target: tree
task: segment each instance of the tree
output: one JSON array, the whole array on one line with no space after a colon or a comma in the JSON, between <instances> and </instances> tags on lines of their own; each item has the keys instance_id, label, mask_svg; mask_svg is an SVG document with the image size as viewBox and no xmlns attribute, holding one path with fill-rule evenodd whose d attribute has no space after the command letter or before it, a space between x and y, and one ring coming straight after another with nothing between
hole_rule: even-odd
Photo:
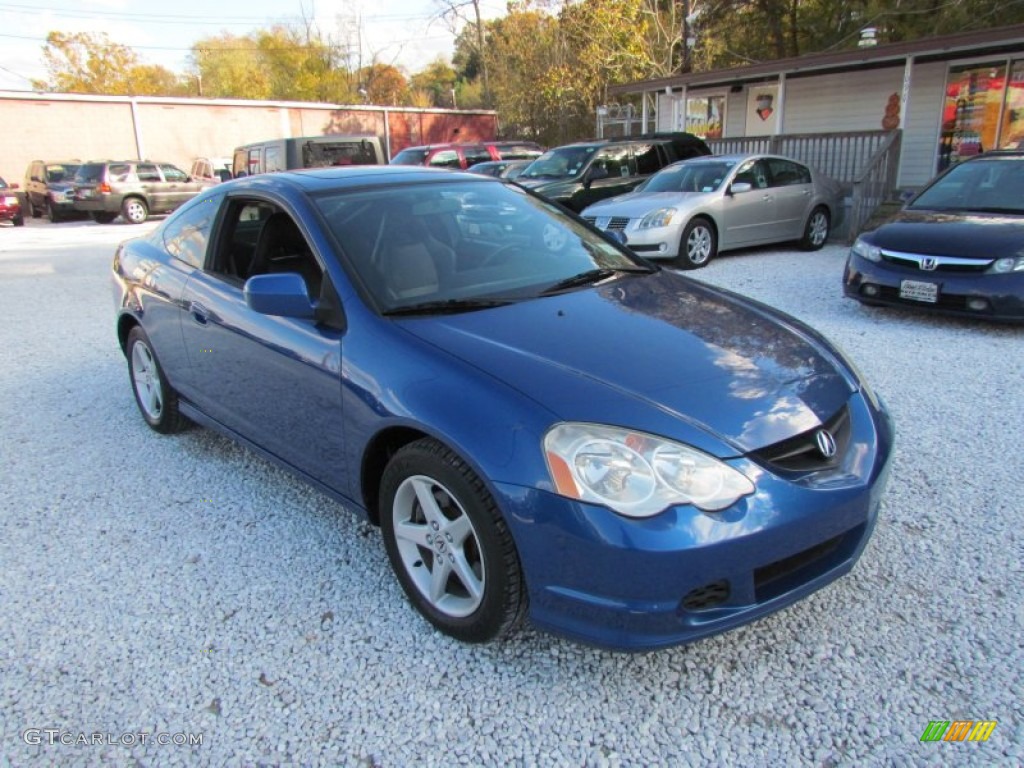
<instances>
[{"instance_id":1,"label":"tree","mask_svg":"<svg viewBox=\"0 0 1024 768\"><path fill-rule=\"evenodd\" d=\"M484 56L485 46L485 33L480 11L480 0L437 0L443 8L441 15L448 23L451 30L455 32L460 22L467 26L472 25L472 30L475 40L475 49L482 71L484 100L490 105L491 95L489 77L488 57ZM467 18L471 10L472 19Z\"/></svg>"},{"instance_id":2,"label":"tree","mask_svg":"<svg viewBox=\"0 0 1024 768\"><path fill-rule=\"evenodd\" d=\"M453 102L452 93L456 87L458 76L450 64L439 56L424 69L412 75L409 80L409 88L413 91L423 92L427 97L427 103L417 106L436 107L454 107L458 104Z\"/></svg>"},{"instance_id":3,"label":"tree","mask_svg":"<svg viewBox=\"0 0 1024 768\"><path fill-rule=\"evenodd\" d=\"M397 68L391 65L375 63L360 70L358 76L361 87L365 92L365 97L368 103L382 106L406 104L408 95L408 85L404 76Z\"/></svg>"},{"instance_id":4,"label":"tree","mask_svg":"<svg viewBox=\"0 0 1024 768\"><path fill-rule=\"evenodd\" d=\"M186 87L175 73L160 66L142 64L133 50L125 45L112 42L106 34L76 33L72 34L50 31L43 49L44 62L49 76L47 80L33 80L33 87L39 90L116 95L172 95L184 93Z\"/></svg>"}]
</instances>

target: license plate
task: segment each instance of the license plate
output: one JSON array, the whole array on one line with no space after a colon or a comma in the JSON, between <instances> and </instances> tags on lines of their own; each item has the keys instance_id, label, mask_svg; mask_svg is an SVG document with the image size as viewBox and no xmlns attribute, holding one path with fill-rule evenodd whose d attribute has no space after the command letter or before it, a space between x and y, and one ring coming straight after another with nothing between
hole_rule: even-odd
<instances>
[{"instance_id":1,"label":"license plate","mask_svg":"<svg viewBox=\"0 0 1024 768\"><path fill-rule=\"evenodd\" d=\"M936 303L938 299L939 289L938 284L928 282L908 280L901 280L899 295L902 299L931 303Z\"/></svg>"}]
</instances>

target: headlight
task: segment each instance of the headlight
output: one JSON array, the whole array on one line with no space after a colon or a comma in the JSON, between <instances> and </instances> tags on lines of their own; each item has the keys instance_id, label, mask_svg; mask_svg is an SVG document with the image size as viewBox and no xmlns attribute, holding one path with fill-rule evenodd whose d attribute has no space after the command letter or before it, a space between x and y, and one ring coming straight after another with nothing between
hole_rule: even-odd
<instances>
[{"instance_id":1,"label":"headlight","mask_svg":"<svg viewBox=\"0 0 1024 768\"><path fill-rule=\"evenodd\" d=\"M852 252L872 262L879 262L881 259L881 249L873 245L858 237L852 247Z\"/></svg>"},{"instance_id":2,"label":"headlight","mask_svg":"<svg viewBox=\"0 0 1024 768\"><path fill-rule=\"evenodd\" d=\"M987 271L991 273L1005 274L1006 273L1024 271L1024 257L1010 257L998 259L992 264Z\"/></svg>"},{"instance_id":3,"label":"headlight","mask_svg":"<svg viewBox=\"0 0 1024 768\"><path fill-rule=\"evenodd\" d=\"M640 221L638 225L638 229L655 228L667 226L671 221L677 210L673 208L662 208L645 215Z\"/></svg>"},{"instance_id":4,"label":"headlight","mask_svg":"<svg viewBox=\"0 0 1024 768\"><path fill-rule=\"evenodd\" d=\"M719 460L686 445L645 433L613 427L581 423L563 423L552 428L545 436L543 445L550 475L557 492L566 497L603 505L622 515L635 518L651 517L674 505L690 504L705 511L718 511L730 506L743 496L754 492L754 485L746 476Z\"/></svg>"}]
</instances>

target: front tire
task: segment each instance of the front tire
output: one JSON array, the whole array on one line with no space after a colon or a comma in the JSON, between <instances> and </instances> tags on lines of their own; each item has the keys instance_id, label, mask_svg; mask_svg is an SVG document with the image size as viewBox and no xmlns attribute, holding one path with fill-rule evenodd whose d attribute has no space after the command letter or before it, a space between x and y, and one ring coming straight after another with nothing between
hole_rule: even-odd
<instances>
[{"instance_id":1,"label":"front tire","mask_svg":"<svg viewBox=\"0 0 1024 768\"><path fill-rule=\"evenodd\" d=\"M805 226L804 234L800 242L801 249L810 251L817 250L823 247L830 233L830 218L828 210L822 206L818 206L812 212Z\"/></svg>"},{"instance_id":2,"label":"front tire","mask_svg":"<svg viewBox=\"0 0 1024 768\"><path fill-rule=\"evenodd\" d=\"M121 213L124 219L132 224L142 224L147 220L149 212L146 202L140 198L133 197L124 199L121 209Z\"/></svg>"},{"instance_id":3,"label":"front tire","mask_svg":"<svg viewBox=\"0 0 1024 768\"><path fill-rule=\"evenodd\" d=\"M717 237L714 228L707 219L698 217L690 221L685 228L681 239L678 263L682 269L690 270L704 267L717 253Z\"/></svg>"},{"instance_id":4,"label":"front tire","mask_svg":"<svg viewBox=\"0 0 1024 768\"><path fill-rule=\"evenodd\" d=\"M185 424L185 418L179 413L177 393L169 384L158 362L149 340L142 328L136 325L129 333L125 349L129 370L129 374L137 405L144 419L151 428L162 434L170 434L181 430Z\"/></svg>"},{"instance_id":5,"label":"front tire","mask_svg":"<svg viewBox=\"0 0 1024 768\"><path fill-rule=\"evenodd\" d=\"M389 560L405 593L416 609L440 631L463 642L485 643L513 631L525 614L527 598L518 554L504 520L481 480L465 462L438 441L426 437L402 448L393 457L382 475L379 508L382 533Z\"/></svg>"}]
</instances>

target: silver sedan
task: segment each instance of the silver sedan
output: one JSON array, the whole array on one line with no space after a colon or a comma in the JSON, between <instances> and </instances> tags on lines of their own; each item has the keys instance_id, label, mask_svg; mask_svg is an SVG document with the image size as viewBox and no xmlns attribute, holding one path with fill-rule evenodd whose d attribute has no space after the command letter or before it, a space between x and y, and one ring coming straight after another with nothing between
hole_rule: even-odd
<instances>
[{"instance_id":1,"label":"silver sedan","mask_svg":"<svg viewBox=\"0 0 1024 768\"><path fill-rule=\"evenodd\" d=\"M582 216L600 229L623 231L630 249L647 258L677 259L680 266L688 270L705 266L719 251L778 242L799 241L806 250L817 250L827 241L839 198L839 184L803 164L784 157L757 153L695 158L667 166L631 193L603 200L583 210Z\"/></svg>"}]
</instances>

